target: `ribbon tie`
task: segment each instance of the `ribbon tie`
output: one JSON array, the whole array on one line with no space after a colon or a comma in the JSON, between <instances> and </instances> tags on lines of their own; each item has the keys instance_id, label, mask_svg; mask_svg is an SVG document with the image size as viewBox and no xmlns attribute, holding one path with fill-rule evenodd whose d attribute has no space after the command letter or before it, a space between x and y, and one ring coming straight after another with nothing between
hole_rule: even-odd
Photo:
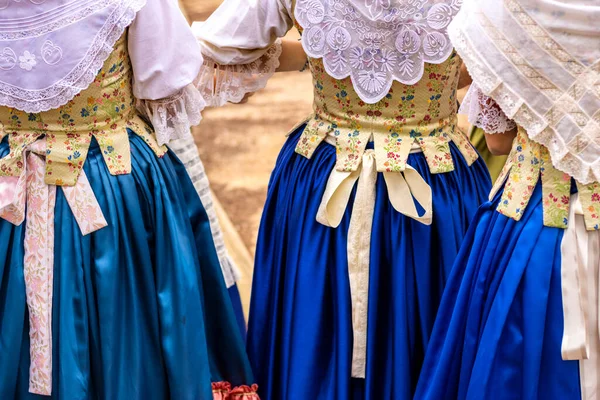
<instances>
[{"instance_id":1,"label":"ribbon tie","mask_svg":"<svg viewBox=\"0 0 600 400\"><path fill-rule=\"evenodd\" d=\"M339 171L334 169L329 178L317 215L317 221L323 225L335 228L339 226L347 208L354 186L358 181L348 233L347 255L352 307L353 340L352 377L365 378L366 362L369 273L371 234L375 204L377 173L374 150L366 150L362 158L362 163L356 171ZM395 210L426 225L430 225L432 221L432 189L415 169L407 165L404 172L383 172L388 190L389 199ZM415 205L413 197L426 211L420 216Z\"/></svg>"},{"instance_id":2,"label":"ribbon tie","mask_svg":"<svg viewBox=\"0 0 600 400\"><path fill-rule=\"evenodd\" d=\"M587 231L584 219L582 205L577 194L572 196L568 229L565 231L561 245L561 279L564 322L564 328L561 352L563 360L580 360L580 377L582 400L588 400L597 399L600 380L600 358L597 354L600 350L599 303L598 287L600 268L600 231Z\"/></svg>"},{"instance_id":3,"label":"ribbon tie","mask_svg":"<svg viewBox=\"0 0 600 400\"><path fill-rule=\"evenodd\" d=\"M40 139L24 149L23 160L25 166L19 177L0 177L0 217L19 227L25 220L24 265L24 272L30 327L30 353L31 363L30 367L29 388L31 393L50 396L52 389L52 307L54 251L54 210L56 202L56 186L44 183L46 144L45 139ZM105 219L84 171L74 187L63 187L63 192L83 235L90 234L108 225Z\"/></svg>"}]
</instances>

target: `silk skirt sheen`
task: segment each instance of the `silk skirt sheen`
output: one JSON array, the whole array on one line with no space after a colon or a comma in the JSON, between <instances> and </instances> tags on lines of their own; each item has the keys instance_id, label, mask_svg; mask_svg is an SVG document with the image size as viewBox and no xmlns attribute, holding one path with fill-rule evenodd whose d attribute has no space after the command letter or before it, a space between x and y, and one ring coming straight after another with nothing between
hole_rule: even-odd
<instances>
[{"instance_id":1,"label":"silk skirt sheen","mask_svg":"<svg viewBox=\"0 0 600 400\"><path fill-rule=\"evenodd\" d=\"M433 188L434 221L430 227L398 214L389 202L386 185L380 173L377 181L376 198L371 244L369 309L366 379L351 379L352 327L346 241L353 199L338 229L328 228L316 222L317 211L330 174L336 162L335 147L322 143L310 161L294 152L302 127L288 139L281 152L271 179L258 241L248 337L248 350L262 398L272 400L343 400L382 399L407 400L412 398L442 292L469 223L490 190L490 179L484 163L479 161L469 168L458 150L451 145L456 170L450 173L431 175L423 154L410 154L409 162Z\"/></svg>"},{"instance_id":2,"label":"silk skirt sheen","mask_svg":"<svg viewBox=\"0 0 600 400\"><path fill-rule=\"evenodd\" d=\"M212 399L211 382L226 380L236 385L253 383L244 345L214 247L207 215L183 166L170 151L160 160L140 138L130 133L133 169L131 175L111 176L95 143L91 147L84 169L109 225L103 229L83 238L61 190L57 189L53 313L53 399L62 400ZM23 274L24 230L0 219L0 400L49 398L28 394L29 343L28 315ZM6 139L0 146L0 158L9 152Z\"/></svg>"},{"instance_id":3,"label":"silk skirt sheen","mask_svg":"<svg viewBox=\"0 0 600 400\"><path fill-rule=\"evenodd\" d=\"M561 345L563 330L563 317L561 283L561 245L563 229L543 227L542 190L538 184L521 220L517 222L498 213L496 209L501 199L501 193L481 207L466 238L450 278L440 308L430 343L415 399L433 399L506 400L510 399L545 400L580 400L579 366L577 361L563 361L561 357Z\"/></svg>"}]
</instances>

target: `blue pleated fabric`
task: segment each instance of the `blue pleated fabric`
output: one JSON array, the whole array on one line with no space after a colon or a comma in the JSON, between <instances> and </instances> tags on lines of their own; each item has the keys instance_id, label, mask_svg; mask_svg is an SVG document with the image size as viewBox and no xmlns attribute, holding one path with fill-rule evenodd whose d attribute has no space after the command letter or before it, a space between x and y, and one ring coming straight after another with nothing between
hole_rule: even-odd
<instances>
[{"instance_id":1,"label":"blue pleated fabric","mask_svg":"<svg viewBox=\"0 0 600 400\"><path fill-rule=\"evenodd\" d=\"M53 400L212 399L211 382L226 380L235 385L254 383L230 299L222 275L205 211L183 165L170 152L159 160L141 138L130 133L133 172L129 175L111 176L95 143L91 147L84 169L110 226L85 237L82 236L61 189L57 190L53 317ZM23 251L24 229L0 219L0 400L50 399L28 393L29 344L27 311L23 273ZM0 158L8 153L8 146L6 140L0 146Z\"/></svg>"},{"instance_id":2,"label":"blue pleated fabric","mask_svg":"<svg viewBox=\"0 0 600 400\"><path fill-rule=\"evenodd\" d=\"M561 283L561 245L563 229L543 227L542 190L538 184L521 220L517 222L498 213L496 208L501 199L501 193L492 201L482 206L462 247L442 301L422 372L415 399L524 400L580 400L578 361L562 361L561 354L561 343L563 331L563 317Z\"/></svg>"},{"instance_id":3,"label":"blue pleated fabric","mask_svg":"<svg viewBox=\"0 0 600 400\"><path fill-rule=\"evenodd\" d=\"M245 342L247 331L246 323L244 314L242 300L236 284L230 288L228 290L233 307L235 317L243 339Z\"/></svg>"},{"instance_id":4,"label":"blue pleated fabric","mask_svg":"<svg viewBox=\"0 0 600 400\"><path fill-rule=\"evenodd\" d=\"M410 154L409 162L433 188L434 223L429 227L398 214L389 202L386 185L380 173L378 178L371 248L368 322L367 367L366 380L351 380L352 336L351 305L347 261L346 241L353 199L338 229L334 229L318 224L315 218L330 174L336 162L335 148L325 143L320 145L310 160L294 153L302 127L289 138L280 155L271 179L258 241L248 337L248 352L263 398L271 400L314 400L411 399L432 328L441 295L464 235L480 203L484 201L490 188L490 178L481 160L469 168L458 150L452 144L452 154L457 169L452 173L431 175L423 154Z\"/></svg>"}]
</instances>

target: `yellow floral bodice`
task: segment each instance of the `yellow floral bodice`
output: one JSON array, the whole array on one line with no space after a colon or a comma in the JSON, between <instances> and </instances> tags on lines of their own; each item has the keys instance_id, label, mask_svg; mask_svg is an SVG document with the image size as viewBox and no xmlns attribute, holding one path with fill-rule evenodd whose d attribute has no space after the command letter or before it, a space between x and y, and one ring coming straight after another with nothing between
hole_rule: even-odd
<instances>
[{"instance_id":1,"label":"yellow floral bodice","mask_svg":"<svg viewBox=\"0 0 600 400\"><path fill-rule=\"evenodd\" d=\"M376 104L365 104L354 90L350 78L339 80L330 77L325 71L322 60L310 59L314 88L314 113L309 120L296 148L296 152L310 159L319 144L329 136L335 139L337 154L336 169L340 171L355 171L360 163L368 142L373 140L377 171L382 172L400 172L405 170L407 160L413 146L418 146L423 152L432 173L445 173L455 169L448 142L453 141L470 165L479 157L465 134L457 129L457 101L456 97L461 61L455 53L448 60L440 64L426 64L423 78L416 85L405 85L395 81L387 96Z\"/></svg>"},{"instance_id":2,"label":"yellow floral bodice","mask_svg":"<svg viewBox=\"0 0 600 400\"><path fill-rule=\"evenodd\" d=\"M500 189L504 188L503 194L497 209L500 213L516 220L520 220L531 198L536 185L541 181L543 201L543 220L545 226L567 229L570 206L572 177L560 171L553 167L547 148L531 140L524 130L520 128L505 166L489 198L493 198ZM581 184L577 182L577 188L583 212L587 230L600 230L600 184L596 183L588 184Z\"/></svg>"},{"instance_id":3,"label":"yellow floral bodice","mask_svg":"<svg viewBox=\"0 0 600 400\"><path fill-rule=\"evenodd\" d=\"M143 138L159 157L165 154L166 148L159 146L155 140L152 128L140 116L136 110L132 87L132 69L127 49L127 33L116 44L113 51L98 74L94 82L68 103L60 108L36 114L30 114L14 109L0 106L0 141L8 135L10 147L10 154L0 160L0 176L19 176L23 168L23 150L41 137L45 137L47 147L45 180L47 184L63 186L74 186L84 165L92 138L96 138L111 174L116 175L131 173L131 161L128 128Z\"/></svg>"}]
</instances>

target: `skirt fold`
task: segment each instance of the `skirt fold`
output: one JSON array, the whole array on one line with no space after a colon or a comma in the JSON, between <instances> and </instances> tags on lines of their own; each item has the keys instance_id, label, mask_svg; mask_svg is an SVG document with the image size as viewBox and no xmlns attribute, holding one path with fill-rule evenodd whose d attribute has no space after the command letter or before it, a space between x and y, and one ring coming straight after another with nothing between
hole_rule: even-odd
<instances>
[{"instance_id":1,"label":"skirt fold","mask_svg":"<svg viewBox=\"0 0 600 400\"><path fill-rule=\"evenodd\" d=\"M465 240L453 270L440 306L430 345L427 351L415 399L503 400L508 399L580 399L578 362L574 361L563 361L561 357L561 345L563 329L561 278L561 253L562 229L543 227L541 186L537 186L521 220L515 221L496 212L502 193L481 207Z\"/></svg>"},{"instance_id":2,"label":"skirt fold","mask_svg":"<svg viewBox=\"0 0 600 400\"><path fill-rule=\"evenodd\" d=\"M52 400L149 399L213 400L211 382L226 380L235 385L254 383L244 349L244 345L212 241L208 218L183 165L169 152L159 160L140 137L130 133L132 157L132 174L117 176L110 175L98 144L92 143L84 169L108 224L105 228L86 236L82 235L61 189L56 190L53 326L53 387ZM23 230L0 219L0 247L8 242L13 250L0 254L0 297L1 323L5 318L12 324L0 324L0 399L49 399L28 393L29 344L27 312L23 280ZM3 286L9 268L21 275ZM4 369L5 353L13 367ZM19 370L18 378L4 371ZM24 324L17 328L14 320Z\"/></svg>"},{"instance_id":3,"label":"skirt fold","mask_svg":"<svg viewBox=\"0 0 600 400\"><path fill-rule=\"evenodd\" d=\"M281 152L271 179L258 241L248 337L248 351L263 398L275 400L313 399L318 400L411 399L434 321L439 300L463 237L479 204L484 201L490 188L489 177L482 161L468 167L459 151L451 145L456 172L432 175L423 154L410 154L409 162L433 188L434 223L430 226L425 226L398 213L390 203L385 181L381 175L377 178L375 211L371 238L366 379L351 379L353 337L347 255L347 234L351 216L354 192L338 229L329 228L317 223L316 216L329 176L336 163L335 148L325 143L319 146L309 161L294 152L302 127L288 139Z\"/></svg>"}]
</instances>

